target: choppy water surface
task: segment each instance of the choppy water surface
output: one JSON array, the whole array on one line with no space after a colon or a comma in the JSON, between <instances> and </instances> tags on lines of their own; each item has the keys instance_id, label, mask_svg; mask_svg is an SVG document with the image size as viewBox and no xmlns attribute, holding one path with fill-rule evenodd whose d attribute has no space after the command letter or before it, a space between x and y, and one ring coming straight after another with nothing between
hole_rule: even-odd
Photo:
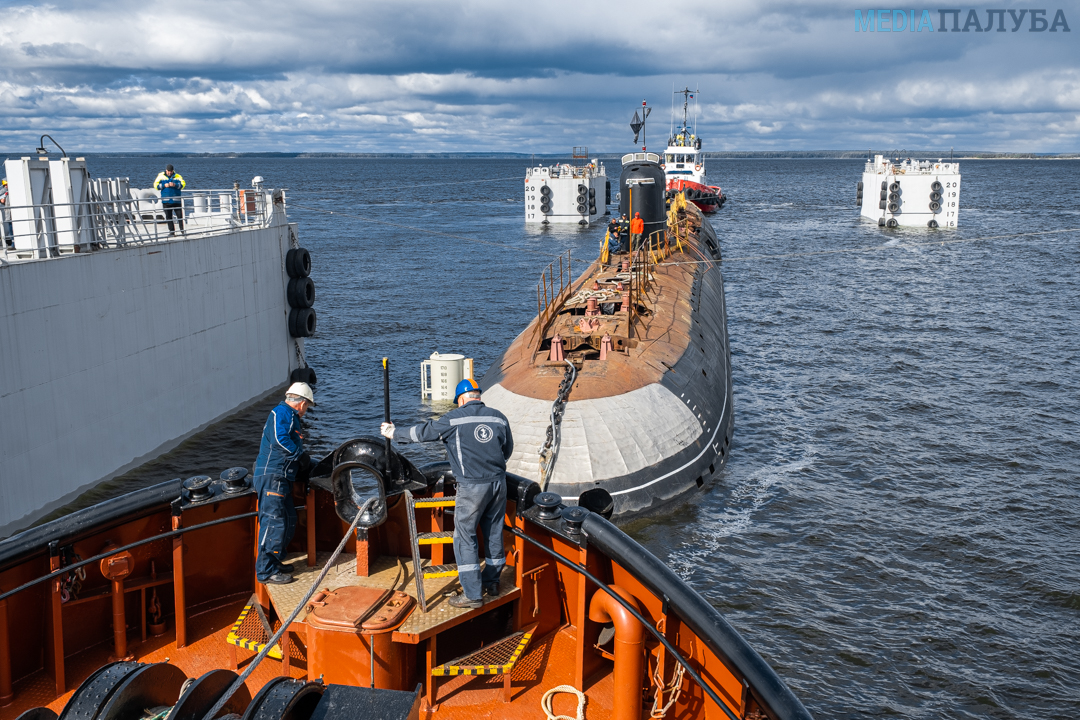
<instances>
[{"instance_id":1,"label":"choppy water surface","mask_svg":"<svg viewBox=\"0 0 1080 720\"><path fill-rule=\"evenodd\" d=\"M861 161L710 161L710 177L719 177L731 201L713 220L723 243L734 369L736 430L729 465L718 486L678 511L626 528L716 605L776 669L816 717L1074 718L1080 715L1080 499L1077 492L1080 379L1077 363L1080 285L1076 232L951 242L955 240L1080 228L1074 192L1080 173L1076 162L965 162L959 231L884 231L857 219L853 198ZM419 403L419 362L435 350L471 354L481 372L535 313L535 280L550 258L569 247L583 259L594 257L603 228L526 229L520 199L525 161L241 160L176 160L190 186L220 187L261 173L271 185L290 187L290 213L314 259L319 333L308 345L308 358L319 374L318 413L307 422L310 442L323 452L350 436L375 433L382 413L379 358L392 358L394 419L409 424L441 410ZM101 492L252 462L269 402L224 423ZM96 160L94 174L153 179L159 161ZM429 445L421 460L442 455ZM349 215L397 223L381 226Z\"/></svg>"}]
</instances>

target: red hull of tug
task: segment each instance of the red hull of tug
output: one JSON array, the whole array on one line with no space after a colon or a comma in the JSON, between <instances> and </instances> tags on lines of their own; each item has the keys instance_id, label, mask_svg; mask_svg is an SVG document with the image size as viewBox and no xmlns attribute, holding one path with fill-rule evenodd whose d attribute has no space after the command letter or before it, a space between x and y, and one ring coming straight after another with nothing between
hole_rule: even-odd
<instances>
[{"instance_id":1,"label":"red hull of tug","mask_svg":"<svg viewBox=\"0 0 1080 720\"><path fill-rule=\"evenodd\" d=\"M692 194L687 198L704 213L709 214L713 213L720 209L726 199L719 186L710 186L688 180L670 180L667 185L668 191L684 192L688 191Z\"/></svg>"}]
</instances>

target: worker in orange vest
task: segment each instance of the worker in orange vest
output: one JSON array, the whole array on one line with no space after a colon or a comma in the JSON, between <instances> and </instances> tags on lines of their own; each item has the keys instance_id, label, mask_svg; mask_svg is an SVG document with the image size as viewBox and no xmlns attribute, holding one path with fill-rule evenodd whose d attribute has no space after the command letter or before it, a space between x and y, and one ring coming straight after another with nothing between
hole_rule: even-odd
<instances>
[{"instance_id":1,"label":"worker in orange vest","mask_svg":"<svg viewBox=\"0 0 1080 720\"><path fill-rule=\"evenodd\" d=\"M636 212L630 223L631 248L635 250L641 247L642 236L644 232L644 222L640 216L640 212Z\"/></svg>"}]
</instances>

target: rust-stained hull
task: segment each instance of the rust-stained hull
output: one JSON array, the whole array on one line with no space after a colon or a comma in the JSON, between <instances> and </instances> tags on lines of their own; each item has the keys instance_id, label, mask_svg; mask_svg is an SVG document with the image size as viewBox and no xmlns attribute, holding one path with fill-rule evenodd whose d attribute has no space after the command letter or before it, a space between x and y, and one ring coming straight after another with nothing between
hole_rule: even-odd
<instances>
[{"instance_id":1,"label":"rust-stained hull","mask_svg":"<svg viewBox=\"0 0 1080 720\"><path fill-rule=\"evenodd\" d=\"M581 291L611 276L610 265L621 258L613 255L607 269L595 262L576 279L556 318L537 317L492 365L482 381L485 402L507 414L515 434L515 450L507 468L572 501L589 488L602 487L613 495L616 515L623 517L655 511L713 482L726 461L733 428L730 357L723 280L714 231L695 206L687 203L667 232L672 254L651 266L652 286L642 294L640 315L617 312L600 318L601 328L581 330ZM565 372L565 363L551 362L550 346L556 333L565 341L567 356L579 367L560 426L561 440L555 462L546 474L538 451L547 437L552 406ZM601 361L593 351L601 334L609 334L622 346Z\"/></svg>"}]
</instances>

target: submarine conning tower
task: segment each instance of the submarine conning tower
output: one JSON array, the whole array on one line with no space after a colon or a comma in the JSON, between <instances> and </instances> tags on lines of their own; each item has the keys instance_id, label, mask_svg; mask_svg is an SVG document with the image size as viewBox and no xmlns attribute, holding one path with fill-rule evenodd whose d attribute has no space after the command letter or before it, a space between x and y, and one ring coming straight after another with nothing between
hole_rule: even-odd
<instances>
[{"instance_id":1,"label":"submarine conning tower","mask_svg":"<svg viewBox=\"0 0 1080 720\"><path fill-rule=\"evenodd\" d=\"M645 225L644 234L646 238L656 232L664 233L667 223L667 211L665 200L666 179L660 156L654 153L639 152L626 154L622 158L622 169L619 182L620 190L620 214L625 214L629 218L633 218L635 213L640 213Z\"/></svg>"}]
</instances>

